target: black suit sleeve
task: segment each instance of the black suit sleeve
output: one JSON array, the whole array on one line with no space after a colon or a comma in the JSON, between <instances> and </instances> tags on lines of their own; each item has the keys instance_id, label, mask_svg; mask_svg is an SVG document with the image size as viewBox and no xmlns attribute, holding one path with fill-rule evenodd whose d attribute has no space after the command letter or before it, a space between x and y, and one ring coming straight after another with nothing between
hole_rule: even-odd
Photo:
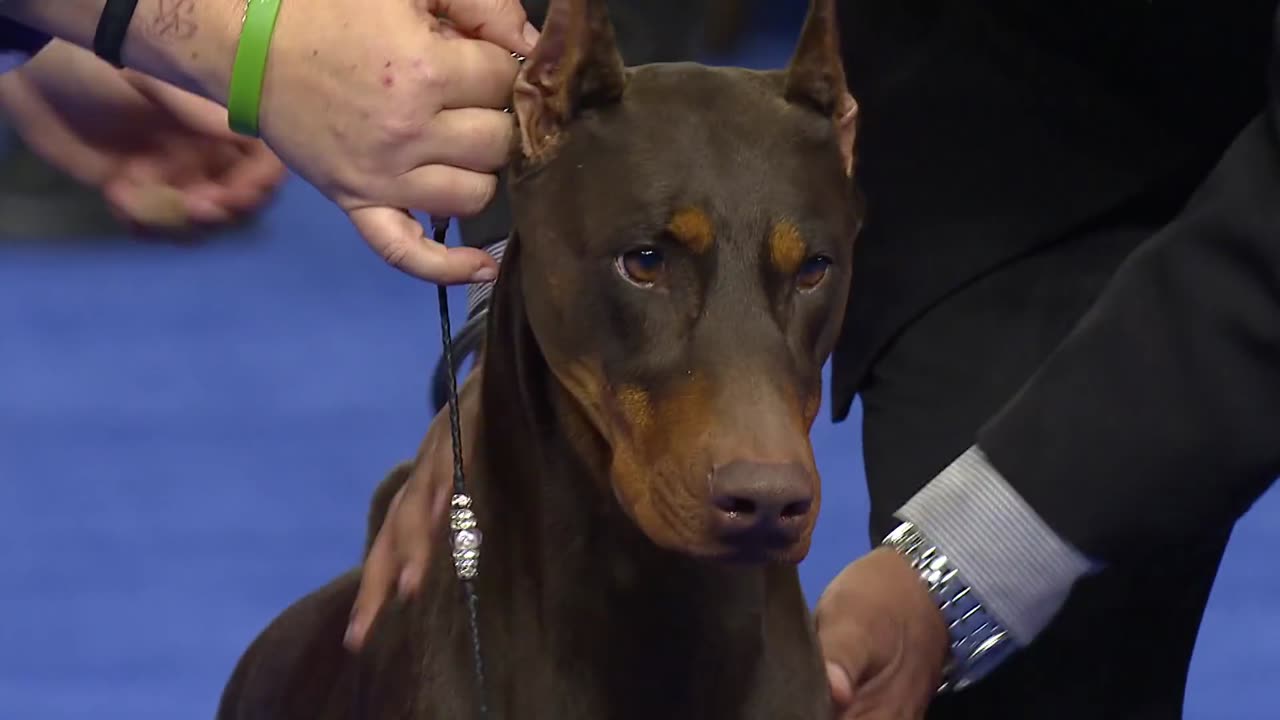
<instances>
[{"instance_id":1,"label":"black suit sleeve","mask_svg":"<svg viewBox=\"0 0 1280 720\"><path fill-rule=\"evenodd\" d=\"M1051 527L1086 554L1103 561L1130 559L1183 539L1229 527L1266 491L1280 471L1280 87L1274 59L1267 108L1240 134L1179 217L1131 256L1082 323L1012 401L980 431L978 442L994 466ZM1280 34L1280 13L1273 30Z\"/></svg>"},{"instance_id":2,"label":"black suit sleeve","mask_svg":"<svg viewBox=\"0 0 1280 720\"><path fill-rule=\"evenodd\" d=\"M4 17L0 17L0 52L17 52L27 55L34 55L50 41L49 37Z\"/></svg>"}]
</instances>

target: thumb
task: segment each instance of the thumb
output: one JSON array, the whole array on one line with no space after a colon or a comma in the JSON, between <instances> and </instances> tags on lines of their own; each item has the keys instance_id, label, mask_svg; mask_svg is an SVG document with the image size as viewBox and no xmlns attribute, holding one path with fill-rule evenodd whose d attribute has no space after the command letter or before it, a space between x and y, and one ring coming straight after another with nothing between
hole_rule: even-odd
<instances>
[{"instance_id":1,"label":"thumb","mask_svg":"<svg viewBox=\"0 0 1280 720\"><path fill-rule=\"evenodd\" d=\"M389 264L416 278L444 285L491 281L496 277L497 265L492 256L480 249L467 247L446 247L426 237L423 226L404 210L388 207L371 206L353 210L348 213L351 220L368 245Z\"/></svg>"},{"instance_id":2,"label":"thumb","mask_svg":"<svg viewBox=\"0 0 1280 720\"><path fill-rule=\"evenodd\" d=\"M433 0L433 13L446 18L460 31L471 37L488 41L498 45L511 52L527 55L531 52L538 38L538 32L528 21L526 13L519 0Z\"/></svg>"},{"instance_id":3,"label":"thumb","mask_svg":"<svg viewBox=\"0 0 1280 720\"><path fill-rule=\"evenodd\" d=\"M829 683L831 698L837 709L847 708L853 701L853 682L848 672L839 664L828 660L825 665Z\"/></svg>"},{"instance_id":4,"label":"thumb","mask_svg":"<svg viewBox=\"0 0 1280 720\"><path fill-rule=\"evenodd\" d=\"M817 631L819 643L824 659L832 700L837 710L846 709L853 703L858 685L865 674L868 658L866 651L866 643L861 633L848 623L837 620L833 623L824 612L818 616Z\"/></svg>"}]
</instances>

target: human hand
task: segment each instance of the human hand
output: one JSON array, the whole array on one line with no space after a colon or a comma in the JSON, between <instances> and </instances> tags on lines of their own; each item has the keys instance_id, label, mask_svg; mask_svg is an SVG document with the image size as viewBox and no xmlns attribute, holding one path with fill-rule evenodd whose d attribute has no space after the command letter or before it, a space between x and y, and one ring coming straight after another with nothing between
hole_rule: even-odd
<instances>
[{"instance_id":1,"label":"human hand","mask_svg":"<svg viewBox=\"0 0 1280 720\"><path fill-rule=\"evenodd\" d=\"M940 684L948 650L948 635L942 616L917 574L904 558L889 548L879 548L847 566L827 587L817 605L816 618L819 640L826 662L836 720L921 720Z\"/></svg>"},{"instance_id":2,"label":"human hand","mask_svg":"<svg viewBox=\"0 0 1280 720\"><path fill-rule=\"evenodd\" d=\"M189 228L192 223L215 224L229 222L260 207L284 178L284 166L263 143L235 136L226 127L226 112L214 103L169 86L173 106L160 105L135 89L122 73L84 49L56 40L21 68L0 77L0 110L29 147L56 167L83 183L100 190L113 213L140 230L168 232Z\"/></svg>"},{"instance_id":3,"label":"human hand","mask_svg":"<svg viewBox=\"0 0 1280 720\"><path fill-rule=\"evenodd\" d=\"M501 110L509 105L518 62L509 53L528 54L538 37L518 0L327 0L321 3L282 0L264 74L259 126L262 137L286 164L344 210L368 244L390 264L422 279L446 284L490 280L497 273L494 258L476 248L446 248L429 240L410 209L445 216L469 216L482 211L497 191L496 171L507 162L514 120ZM230 78L244 17L245 1L139 0L124 45L124 62L130 67L226 105ZM9 0L6 12L19 21L90 48L101 5L90 0Z\"/></svg>"},{"instance_id":4,"label":"human hand","mask_svg":"<svg viewBox=\"0 0 1280 720\"><path fill-rule=\"evenodd\" d=\"M390 502L386 515L362 565L361 583L352 611L344 642L350 650L357 651L363 646L368 630L394 590L403 598L416 594L421 586L434 550L432 546L452 493L453 453L448 411L446 406L433 420L421 445L410 476ZM473 437L479 410L479 388L481 369L471 371L459 389L459 415L463 437Z\"/></svg>"},{"instance_id":5,"label":"human hand","mask_svg":"<svg viewBox=\"0 0 1280 720\"><path fill-rule=\"evenodd\" d=\"M492 280L497 265L490 255L476 248L447 248L428 240L421 224L406 211L415 210L442 216L470 216L482 211L496 194L498 170L507 163L514 128L512 116L501 110L509 105L518 65L511 52L528 53L537 35L517 0L333 0L323 3L283 2L266 73L261 115L261 135L293 169L343 209L368 244L390 264L421 279L442 283Z\"/></svg>"}]
</instances>

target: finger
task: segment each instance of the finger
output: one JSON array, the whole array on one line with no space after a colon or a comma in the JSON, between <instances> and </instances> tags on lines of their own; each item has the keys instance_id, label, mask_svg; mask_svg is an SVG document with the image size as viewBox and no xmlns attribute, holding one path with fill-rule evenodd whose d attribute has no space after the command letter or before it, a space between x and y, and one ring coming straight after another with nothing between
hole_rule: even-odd
<instances>
[{"instance_id":1,"label":"finger","mask_svg":"<svg viewBox=\"0 0 1280 720\"><path fill-rule=\"evenodd\" d=\"M848 707L853 702L853 682L849 675L841 665L827 661L826 669L832 701L836 708L841 709Z\"/></svg>"},{"instance_id":2,"label":"finger","mask_svg":"<svg viewBox=\"0 0 1280 720\"><path fill-rule=\"evenodd\" d=\"M393 527L400 566L397 588L401 599L418 593L430 561L431 543L435 537L433 520L437 517L435 505L438 501L439 478L432 477L429 463L417 463L403 489L403 499L396 513Z\"/></svg>"},{"instance_id":3,"label":"finger","mask_svg":"<svg viewBox=\"0 0 1280 720\"><path fill-rule=\"evenodd\" d=\"M448 18L438 16L437 21L436 32L446 39L456 39L466 37Z\"/></svg>"},{"instance_id":4,"label":"finger","mask_svg":"<svg viewBox=\"0 0 1280 720\"><path fill-rule=\"evenodd\" d=\"M199 138L202 145L215 147L225 151L221 154L230 156L230 160L223 163L206 163L206 167L219 164L240 171L230 183L244 182L243 188L248 198L236 195L234 185L225 182L234 194L225 202L234 209L243 209L245 205L254 206L261 200L262 190L279 184L288 170L262 141L250 141L230 130L225 109L215 103L159 80L128 70L124 70L132 85L155 104L168 112L175 122ZM203 199L219 205L218 199L201 195Z\"/></svg>"},{"instance_id":5,"label":"finger","mask_svg":"<svg viewBox=\"0 0 1280 720\"><path fill-rule=\"evenodd\" d=\"M848 709L855 700L859 684L863 680L868 660L865 636L839 617L832 618L830 613L825 611L824 603L820 600L816 617L818 641L823 655L833 703L837 710Z\"/></svg>"},{"instance_id":6,"label":"finger","mask_svg":"<svg viewBox=\"0 0 1280 720\"><path fill-rule=\"evenodd\" d=\"M254 142L246 151L247 160L241 168L243 173L242 178L246 184L253 184L263 190L270 191L277 189L282 185L288 174L288 169L281 159L263 142Z\"/></svg>"},{"instance_id":7,"label":"finger","mask_svg":"<svg viewBox=\"0 0 1280 720\"><path fill-rule=\"evenodd\" d=\"M383 525L380 529L361 568L360 584L344 638L344 645L354 652L363 646L368 630L386 602L399 571L399 567L393 545L394 535L388 523L394 515L402 497L403 487L390 503Z\"/></svg>"},{"instance_id":8,"label":"finger","mask_svg":"<svg viewBox=\"0 0 1280 720\"><path fill-rule=\"evenodd\" d=\"M241 137L230 129L226 110L214 102L147 75L130 70L123 70L123 75L136 90L169 113L176 120L187 128L216 138L227 139L237 139Z\"/></svg>"},{"instance_id":9,"label":"finger","mask_svg":"<svg viewBox=\"0 0 1280 720\"><path fill-rule=\"evenodd\" d=\"M528 21L527 16L519 0L432 0L432 13L448 18L457 29L466 34L496 44L509 52L514 52L526 55L531 51L537 40L538 33Z\"/></svg>"},{"instance_id":10,"label":"finger","mask_svg":"<svg viewBox=\"0 0 1280 720\"><path fill-rule=\"evenodd\" d=\"M187 229L193 224L219 225L233 222L241 211L228 199L228 194L217 177L238 158L245 157L233 142L188 137L183 144L170 146L163 154L135 159L123 166L120 176L112 180L104 190L106 197L134 222L156 229L170 231Z\"/></svg>"},{"instance_id":11,"label":"finger","mask_svg":"<svg viewBox=\"0 0 1280 720\"><path fill-rule=\"evenodd\" d=\"M226 164L216 144L205 142L202 137L181 133L173 136L157 137L153 147L131 153L120 166L116 174L138 185L158 183L163 183L178 187L188 186L208 176L210 170Z\"/></svg>"},{"instance_id":12,"label":"finger","mask_svg":"<svg viewBox=\"0 0 1280 720\"><path fill-rule=\"evenodd\" d=\"M387 187L381 188L380 195L389 204L427 213L433 216L468 217L478 214L491 202L497 190L497 176L491 173L474 171L442 164L425 163L392 179Z\"/></svg>"},{"instance_id":13,"label":"finger","mask_svg":"<svg viewBox=\"0 0 1280 720\"><path fill-rule=\"evenodd\" d=\"M442 41L435 69L439 77L445 79L439 100L444 108L484 107L499 110L511 105L512 90L519 67L518 61L500 47L489 42L468 37Z\"/></svg>"},{"instance_id":14,"label":"finger","mask_svg":"<svg viewBox=\"0 0 1280 720\"><path fill-rule=\"evenodd\" d=\"M194 222L210 222L204 218L212 217L215 221L226 213L216 208L211 208L189 202L180 190L165 184L149 184L135 185L120 181L111 181L104 187L103 194L112 211L127 222L136 226L141 233L161 232L166 234L179 233L190 229Z\"/></svg>"},{"instance_id":15,"label":"finger","mask_svg":"<svg viewBox=\"0 0 1280 720\"><path fill-rule=\"evenodd\" d=\"M261 143L252 143L233 160L225 170L218 174L186 189L187 196L193 199L216 204L236 214L241 214L256 211L279 186L286 174L286 169L274 154Z\"/></svg>"},{"instance_id":16,"label":"finger","mask_svg":"<svg viewBox=\"0 0 1280 720\"><path fill-rule=\"evenodd\" d=\"M131 160L103 183L102 192L104 199L116 214L146 230L155 231L174 232L187 229L193 219L185 196L167 177L159 159L144 157Z\"/></svg>"},{"instance_id":17,"label":"finger","mask_svg":"<svg viewBox=\"0 0 1280 720\"><path fill-rule=\"evenodd\" d=\"M496 172L505 166L509 160L515 131L514 122L511 115L500 111L480 108L460 108L442 111L435 116L427 133L428 152L432 163L460 168L483 173Z\"/></svg>"},{"instance_id":18,"label":"finger","mask_svg":"<svg viewBox=\"0 0 1280 720\"><path fill-rule=\"evenodd\" d=\"M393 267L420 279L441 284L458 284L468 282L486 282L496 277L497 265L490 254L475 248L463 247L447 248L425 237L421 224L403 210L389 207L366 207L350 211L349 216L359 232L374 251Z\"/></svg>"},{"instance_id":19,"label":"finger","mask_svg":"<svg viewBox=\"0 0 1280 720\"><path fill-rule=\"evenodd\" d=\"M19 130L25 144L37 155L45 161L79 182L89 186L99 186L111 175L121 158L117 155L83 141L81 137L50 117L50 122Z\"/></svg>"},{"instance_id":20,"label":"finger","mask_svg":"<svg viewBox=\"0 0 1280 720\"><path fill-rule=\"evenodd\" d=\"M29 148L47 162L65 172L78 181L91 186L100 185L118 161L115 156L101 151L84 142L48 104L18 70L0 75L0 108L7 123L15 129Z\"/></svg>"},{"instance_id":21,"label":"finger","mask_svg":"<svg viewBox=\"0 0 1280 720\"><path fill-rule=\"evenodd\" d=\"M150 159L144 163L131 164L131 168L139 164L154 166L157 179L135 181L133 197L158 196L157 189L161 187L178 198L189 223L212 225L228 223L235 219L236 212L226 204L223 194L214 192L200 193L201 188L209 185L229 159L226 149L215 142L200 142L201 138L190 138L182 148L171 148L167 154Z\"/></svg>"}]
</instances>

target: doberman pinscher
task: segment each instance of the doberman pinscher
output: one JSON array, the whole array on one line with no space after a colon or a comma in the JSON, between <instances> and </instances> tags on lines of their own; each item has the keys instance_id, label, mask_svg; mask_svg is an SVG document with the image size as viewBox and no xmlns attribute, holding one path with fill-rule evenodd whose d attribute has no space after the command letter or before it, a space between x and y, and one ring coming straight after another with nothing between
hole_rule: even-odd
<instances>
[{"instance_id":1,"label":"doberman pinscher","mask_svg":"<svg viewBox=\"0 0 1280 720\"><path fill-rule=\"evenodd\" d=\"M493 293L483 357L461 392L468 485L484 540L477 587L489 717L513 720L825 720L829 715L826 677L795 565L806 555L819 506L819 481L808 434L821 402L821 370L840 329L860 208L852 175L856 107L844 84L833 0L814 0L790 66L767 72L679 63L623 68L603 0L553 0L540 41L519 74L513 94L519 141L508 172L515 228ZM223 695L220 720L454 719L476 718L476 685L466 607L449 561L433 562L420 596L383 609L359 657L346 652L341 641L359 580L354 570L292 605L258 637L240 661ZM411 463L394 471L375 496L369 534L376 532L389 499L411 471ZM441 527L437 546L448 548L448 527ZM427 443L415 463L429 462Z\"/></svg>"}]
</instances>

